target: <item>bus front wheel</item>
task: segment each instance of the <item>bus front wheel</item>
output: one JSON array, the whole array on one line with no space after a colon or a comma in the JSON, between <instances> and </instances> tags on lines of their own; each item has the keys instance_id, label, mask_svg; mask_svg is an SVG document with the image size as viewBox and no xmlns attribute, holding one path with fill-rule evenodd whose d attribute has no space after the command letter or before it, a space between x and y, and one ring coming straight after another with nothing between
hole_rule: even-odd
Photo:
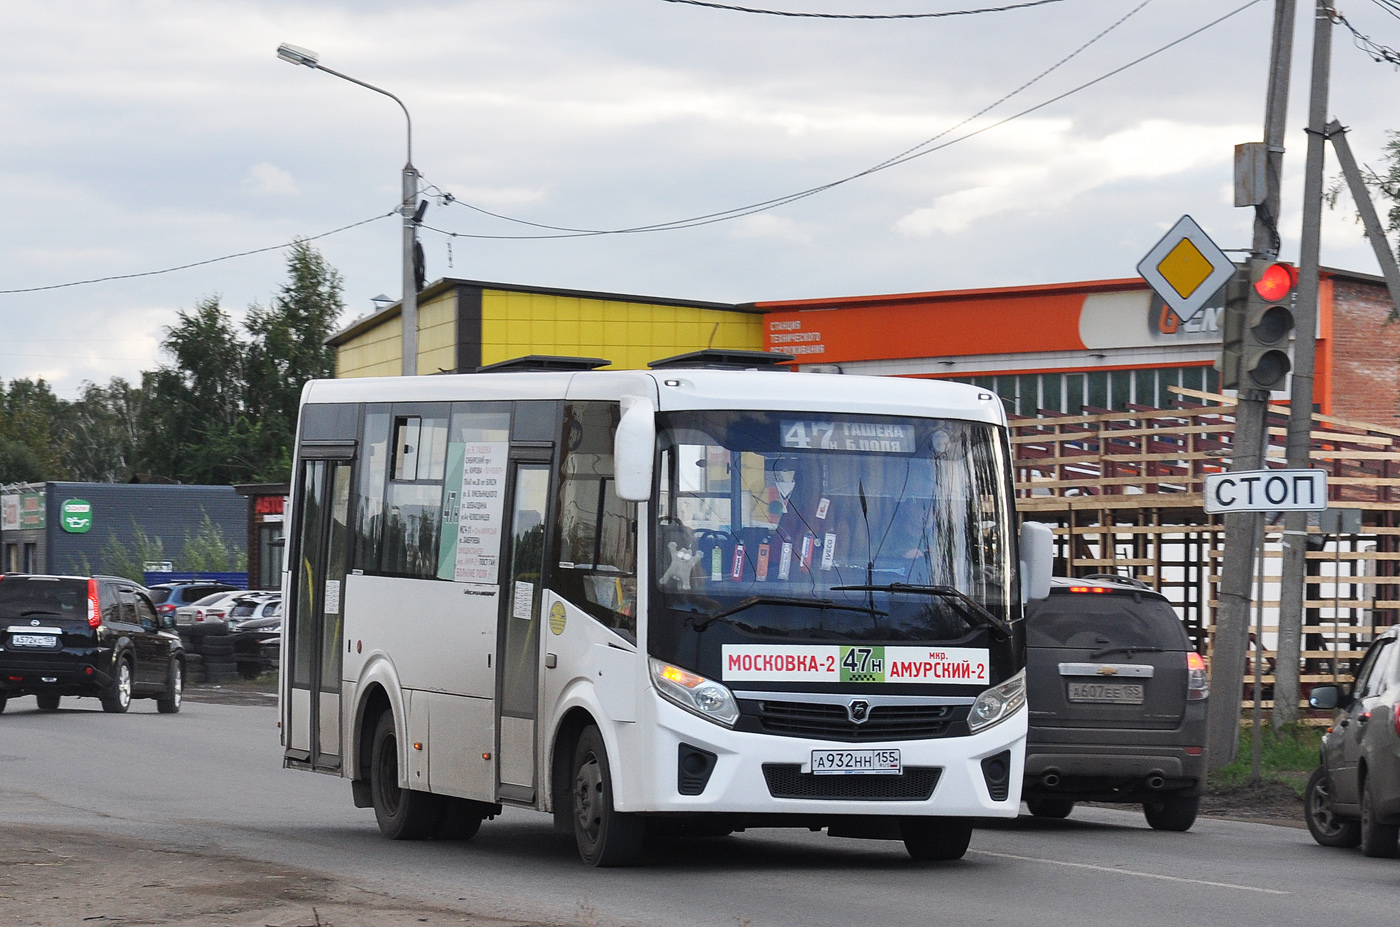
<instances>
[{"instance_id":1,"label":"bus front wheel","mask_svg":"<svg viewBox=\"0 0 1400 927\"><path fill-rule=\"evenodd\" d=\"M973 831L972 819L961 818L919 817L902 819L900 823L901 834L908 853L913 859L921 861L947 861L961 859L967 851Z\"/></svg>"},{"instance_id":2,"label":"bus front wheel","mask_svg":"<svg viewBox=\"0 0 1400 927\"><path fill-rule=\"evenodd\" d=\"M401 788L399 784L398 742L392 712L386 710L380 716L376 724L372 747L370 776L373 805L378 825L385 837L396 840L420 840L431 836L441 817L441 797L429 793Z\"/></svg>"},{"instance_id":3,"label":"bus front wheel","mask_svg":"<svg viewBox=\"0 0 1400 927\"><path fill-rule=\"evenodd\" d=\"M616 812L614 806L610 767L602 736L596 727L590 726L582 731L574 753L571 782L571 797L575 836L581 859L590 865L600 867L631 866L639 859L645 832L645 823L639 816Z\"/></svg>"}]
</instances>

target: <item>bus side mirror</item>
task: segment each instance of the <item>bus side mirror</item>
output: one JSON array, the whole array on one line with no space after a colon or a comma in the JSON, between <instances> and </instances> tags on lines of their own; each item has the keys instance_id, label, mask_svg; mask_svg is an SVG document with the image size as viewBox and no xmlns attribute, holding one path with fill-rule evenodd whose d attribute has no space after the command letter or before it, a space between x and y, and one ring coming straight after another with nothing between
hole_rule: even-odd
<instances>
[{"instance_id":1,"label":"bus side mirror","mask_svg":"<svg viewBox=\"0 0 1400 927\"><path fill-rule=\"evenodd\" d=\"M1053 533L1048 526L1034 522L1025 522L1021 525L1019 542L1021 561L1021 587L1023 600L1038 600L1048 597L1053 566Z\"/></svg>"},{"instance_id":2,"label":"bus side mirror","mask_svg":"<svg viewBox=\"0 0 1400 927\"><path fill-rule=\"evenodd\" d=\"M615 433L613 455L616 496L625 501L638 502L649 500L651 494L652 472L656 436L655 407L648 397L623 397L623 412Z\"/></svg>"}]
</instances>

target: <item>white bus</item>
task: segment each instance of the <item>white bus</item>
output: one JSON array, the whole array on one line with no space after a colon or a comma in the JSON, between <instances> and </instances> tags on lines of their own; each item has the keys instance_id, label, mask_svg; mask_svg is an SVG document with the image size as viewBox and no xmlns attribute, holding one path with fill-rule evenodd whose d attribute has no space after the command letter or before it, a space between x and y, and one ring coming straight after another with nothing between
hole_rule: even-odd
<instances>
[{"instance_id":1,"label":"white bus","mask_svg":"<svg viewBox=\"0 0 1400 927\"><path fill-rule=\"evenodd\" d=\"M972 386L932 381L732 369L758 360L703 352L636 371L595 371L606 360L529 358L478 374L310 382L303 391L292 484L280 709L284 765L349 778L357 807L373 807L382 833L394 839L466 839L505 805L553 813L556 828L574 834L583 860L597 866L635 862L647 828L710 834L777 825L827 829L831 835L897 839L918 859L961 858L976 818L1017 814L1027 731L1022 604L1049 591L1050 531L1039 525L1015 529L1005 414L996 396Z\"/></svg>"}]
</instances>

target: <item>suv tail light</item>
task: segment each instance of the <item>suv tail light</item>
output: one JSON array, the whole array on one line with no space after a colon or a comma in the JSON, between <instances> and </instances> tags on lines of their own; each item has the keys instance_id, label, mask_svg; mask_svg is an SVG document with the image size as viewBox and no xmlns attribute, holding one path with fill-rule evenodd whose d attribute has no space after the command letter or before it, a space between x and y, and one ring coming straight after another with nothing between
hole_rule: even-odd
<instances>
[{"instance_id":1,"label":"suv tail light","mask_svg":"<svg viewBox=\"0 0 1400 927\"><path fill-rule=\"evenodd\" d=\"M157 606L157 612L162 615L173 615L177 610L177 605L167 603Z\"/></svg>"},{"instance_id":2,"label":"suv tail light","mask_svg":"<svg viewBox=\"0 0 1400 927\"><path fill-rule=\"evenodd\" d=\"M1205 700L1209 694L1209 685L1205 662L1199 653L1192 651L1188 653L1188 679L1187 700Z\"/></svg>"},{"instance_id":3,"label":"suv tail light","mask_svg":"<svg viewBox=\"0 0 1400 927\"><path fill-rule=\"evenodd\" d=\"M1393 722L1394 727L1398 736L1400 736L1400 703L1397 703L1394 713Z\"/></svg>"},{"instance_id":4,"label":"suv tail light","mask_svg":"<svg viewBox=\"0 0 1400 927\"><path fill-rule=\"evenodd\" d=\"M97 628L101 626L102 621L98 595L98 583L96 579L89 579L88 588L88 597L89 611L88 622L91 628Z\"/></svg>"}]
</instances>

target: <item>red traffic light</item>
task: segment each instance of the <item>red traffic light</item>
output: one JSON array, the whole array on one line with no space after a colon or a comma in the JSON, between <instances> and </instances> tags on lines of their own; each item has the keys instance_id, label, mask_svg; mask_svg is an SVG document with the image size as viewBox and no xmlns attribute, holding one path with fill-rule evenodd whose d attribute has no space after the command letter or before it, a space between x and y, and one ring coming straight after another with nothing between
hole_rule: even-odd
<instances>
[{"instance_id":1,"label":"red traffic light","mask_svg":"<svg viewBox=\"0 0 1400 927\"><path fill-rule=\"evenodd\" d=\"M1276 301L1284 299L1294 288L1297 283L1297 272L1295 268L1285 263L1275 263L1267 268L1258 281L1254 283L1254 289L1263 300L1270 301Z\"/></svg>"}]
</instances>

